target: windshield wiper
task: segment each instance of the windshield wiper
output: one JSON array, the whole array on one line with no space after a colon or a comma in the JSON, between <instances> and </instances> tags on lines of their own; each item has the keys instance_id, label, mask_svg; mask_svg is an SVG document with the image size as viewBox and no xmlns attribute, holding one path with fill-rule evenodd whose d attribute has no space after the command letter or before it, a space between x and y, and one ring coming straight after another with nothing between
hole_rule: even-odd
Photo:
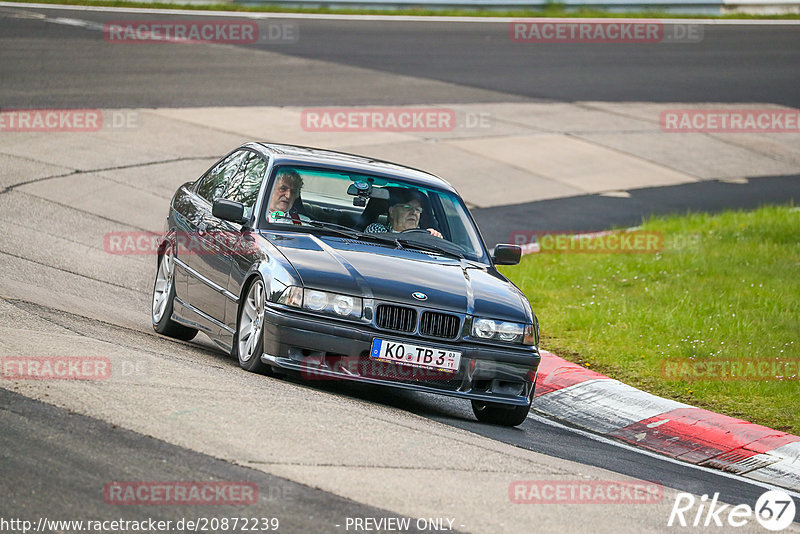
<instances>
[{"instance_id":1,"label":"windshield wiper","mask_svg":"<svg viewBox=\"0 0 800 534\"><path fill-rule=\"evenodd\" d=\"M396 239L378 234L367 233L358 231L343 225L311 219L299 221L288 215L283 214L281 215L272 215L276 218L300 222L303 224L308 224L315 227L333 231L333 232L343 236L355 239L366 239L388 244L403 248L401 244Z\"/></svg>"},{"instance_id":2,"label":"windshield wiper","mask_svg":"<svg viewBox=\"0 0 800 534\"><path fill-rule=\"evenodd\" d=\"M356 239L366 239L394 245L402 248L402 246L394 239L387 236L385 237L379 234L367 233L355 230L346 226L328 222L315 220L308 221L303 221L311 224L316 227L327 229L348 237Z\"/></svg>"},{"instance_id":3,"label":"windshield wiper","mask_svg":"<svg viewBox=\"0 0 800 534\"><path fill-rule=\"evenodd\" d=\"M332 230L353 238L360 239L367 239L388 244L392 244L401 249L407 247L441 254L460 259L466 259L461 253L456 252L444 247L440 247L434 244L425 243L421 243L415 240L401 237L394 237L392 233L368 233L357 231L342 225L321 221L311 220L303 222L308 222L315 226Z\"/></svg>"},{"instance_id":4,"label":"windshield wiper","mask_svg":"<svg viewBox=\"0 0 800 534\"><path fill-rule=\"evenodd\" d=\"M461 253L456 252L444 247L441 247L431 243L422 243L418 241L406 238L399 237L394 240L401 244L405 245L410 248L414 248L430 252L438 253L460 259L466 259Z\"/></svg>"}]
</instances>

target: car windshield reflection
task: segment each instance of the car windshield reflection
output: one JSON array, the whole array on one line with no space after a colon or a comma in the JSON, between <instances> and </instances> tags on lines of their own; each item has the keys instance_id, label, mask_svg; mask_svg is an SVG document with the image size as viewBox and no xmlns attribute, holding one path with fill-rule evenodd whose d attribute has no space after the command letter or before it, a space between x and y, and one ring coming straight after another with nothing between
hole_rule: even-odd
<instances>
[{"instance_id":1,"label":"car windshield reflection","mask_svg":"<svg viewBox=\"0 0 800 534\"><path fill-rule=\"evenodd\" d=\"M265 228L278 226L293 230L314 232L325 231L356 239L387 242L401 248L412 248L446 256L488 263L487 255L474 225L461 199L453 192L423 187L396 179L342 172L328 169L293 166L280 166L274 170L262 221Z\"/></svg>"}]
</instances>

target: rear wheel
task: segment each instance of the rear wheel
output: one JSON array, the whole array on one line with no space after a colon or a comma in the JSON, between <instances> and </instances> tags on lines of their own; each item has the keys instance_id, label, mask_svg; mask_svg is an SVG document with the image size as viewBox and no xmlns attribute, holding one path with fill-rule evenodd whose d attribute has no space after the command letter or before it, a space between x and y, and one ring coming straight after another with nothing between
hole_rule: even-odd
<instances>
[{"instance_id":1,"label":"rear wheel","mask_svg":"<svg viewBox=\"0 0 800 534\"><path fill-rule=\"evenodd\" d=\"M504 426L516 426L525 421L530 410L531 402L530 400L526 406L515 406L472 400L472 409L477 419L482 422L487 423Z\"/></svg>"},{"instance_id":2,"label":"rear wheel","mask_svg":"<svg viewBox=\"0 0 800 534\"><path fill-rule=\"evenodd\" d=\"M174 261L172 247L168 245L159 259L156 277L154 284L151 315L153 327L156 332L167 336L187 341L193 339L197 334L198 330L179 324L171 319L173 311L173 302L175 297L174 280Z\"/></svg>"},{"instance_id":3,"label":"rear wheel","mask_svg":"<svg viewBox=\"0 0 800 534\"><path fill-rule=\"evenodd\" d=\"M264 283L260 278L256 278L250 285L240 305L238 316L236 336L234 342L234 347L240 367L248 371L265 374L269 373L271 367L260 360L263 350L263 324L265 312L265 290Z\"/></svg>"}]
</instances>

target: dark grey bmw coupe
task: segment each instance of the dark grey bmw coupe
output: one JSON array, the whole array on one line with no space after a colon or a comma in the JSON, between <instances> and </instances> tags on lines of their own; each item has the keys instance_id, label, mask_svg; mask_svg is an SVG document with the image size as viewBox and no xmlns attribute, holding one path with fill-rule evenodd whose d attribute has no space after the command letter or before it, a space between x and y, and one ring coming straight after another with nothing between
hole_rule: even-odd
<instances>
[{"instance_id":1,"label":"dark grey bmw coupe","mask_svg":"<svg viewBox=\"0 0 800 534\"><path fill-rule=\"evenodd\" d=\"M204 331L221 349L236 356L243 370L266 373L293 371L310 380L351 380L471 399L474 414L481 421L511 426L523 423L531 406L539 363L538 322L524 294L494 267L519 263L520 247L498 244L490 256L469 212L454 188L442 179L422 171L361 156L297 146L249 142L224 157L197 180L183 184L172 199L159 254L152 303L152 323L157 333L187 340Z\"/></svg>"}]
</instances>

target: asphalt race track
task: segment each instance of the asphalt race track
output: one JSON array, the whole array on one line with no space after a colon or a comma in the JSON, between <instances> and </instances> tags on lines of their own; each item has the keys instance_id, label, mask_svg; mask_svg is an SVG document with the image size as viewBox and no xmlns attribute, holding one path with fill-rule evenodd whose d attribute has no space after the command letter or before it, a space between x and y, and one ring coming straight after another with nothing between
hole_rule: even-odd
<instances>
[{"instance_id":1,"label":"asphalt race track","mask_svg":"<svg viewBox=\"0 0 800 534\"><path fill-rule=\"evenodd\" d=\"M3 8L3 40L25 39L31 46L0 51L3 107L146 107L400 104L542 100L549 101L766 102L797 107L800 103L797 66L800 62L800 34L795 26L705 26L701 42L642 45L617 43L607 45L515 43L508 38L508 23L368 22L292 19L298 29L298 41L244 45L251 55L201 47L165 48L146 45L102 47L103 33L65 24L46 23L24 15L33 10ZM76 18L97 22L154 19L153 15L116 14L47 10L48 17ZM299 59L325 61L309 70ZM385 84L388 75L399 83ZM255 51L266 52L258 61ZM174 20L193 19L182 14ZM221 78L232 82L220 85Z\"/></svg>"},{"instance_id":2,"label":"asphalt race track","mask_svg":"<svg viewBox=\"0 0 800 534\"><path fill-rule=\"evenodd\" d=\"M176 185L195 178L223 153L248 137L247 132L197 127L178 111L158 112L159 108L188 108L181 113L212 116L216 107L569 103L577 101L607 102L753 103L800 107L800 25L706 25L702 43L643 46L531 45L509 42L506 23L380 22L310 18L269 20L295 23L301 37L296 42L247 45L110 46L97 28L107 21L166 17L8 6L0 4L0 109L47 108L136 109L147 133L94 138L65 133L21 134L0 131L0 356L103 356L124 371L103 382L1 381L0 390L0 519L105 519L280 518L279 532L349 532L379 529L356 528L353 518L410 519L410 530L478 532L664 532L677 491L718 496L722 503L753 505L767 486L715 471L685 465L590 436L534 415L515 430L478 424L466 403L439 397L359 385L272 378L246 373L202 336L187 344L154 335L148 317L155 263L153 256L115 256L103 250L103 234L114 229L157 229ZM481 228L497 242L507 234L500 212L520 228L533 216L546 228L597 228L634 223L646 213L743 207L800 198L797 172L750 179L740 186L713 180L634 190L625 198L578 194L476 209ZM663 499L654 504L535 505L511 503L508 486L518 480L649 481L664 485ZM244 481L258 488L258 501L249 505L130 506L110 503L103 491L113 481ZM764 531L754 524L736 531Z\"/></svg>"}]
</instances>

